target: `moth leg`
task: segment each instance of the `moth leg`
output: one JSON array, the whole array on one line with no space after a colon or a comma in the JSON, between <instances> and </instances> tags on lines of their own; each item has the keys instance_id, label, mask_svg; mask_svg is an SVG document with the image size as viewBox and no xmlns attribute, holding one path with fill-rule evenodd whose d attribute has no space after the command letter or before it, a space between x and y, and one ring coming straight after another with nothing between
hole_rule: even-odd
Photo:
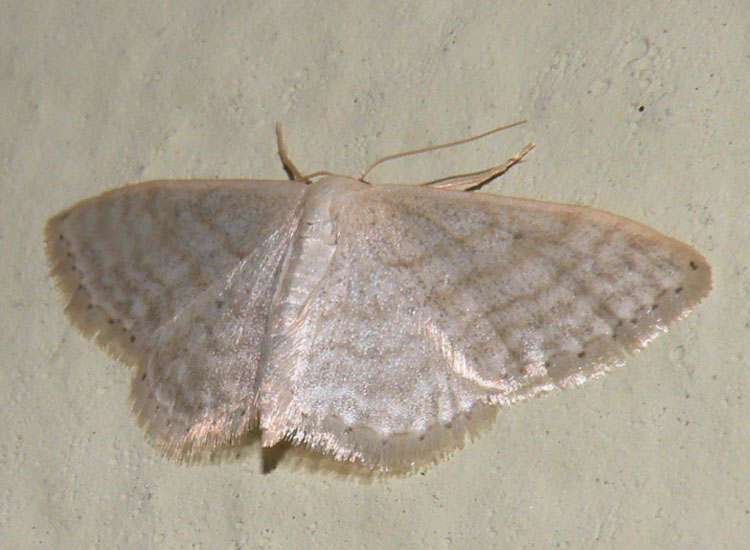
<instances>
[{"instance_id":1,"label":"moth leg","mask_svg":"<svg viewBox=\"0 0 750 550\"><path fill-rule=\"evenodd\" d=\"M356 178L357 179L364 182L364 178L373 168L382 163L396 159L455 146L471 142L485 137L503 130L511 128L525 123L527 120L522 120L507 125L498 127L484 133L455 141L440 144L404 152L388 155L375 160L366 167Z\"/></svg>"},{"instance_id":2,"label":"moth leg","mask_svg":"<svg viewBox=\"0 0 750 550\"><path fill-rule=\"evenodd\" d=\"M513 166L519 162L535 147L535 143L529 143L524 147L515 155L502 164L482 171L428 182L421 184L423 185L439 189L447 189L465 186L465 191L471 191L479 189L485 185L506 172Z\"/></svg>"},{"instance_id":3,"label":"moth leg","mask_svg":"<svg viewBox=\"0 0 750 550\"><path fill-rule=\"evenodd\" d=\"M284 170L292 181L304 181L302 174L290 158L287 152L282 133L281 122L276 122L276 132L278 153L283 165Z\"/></svg>"}]
</instances>

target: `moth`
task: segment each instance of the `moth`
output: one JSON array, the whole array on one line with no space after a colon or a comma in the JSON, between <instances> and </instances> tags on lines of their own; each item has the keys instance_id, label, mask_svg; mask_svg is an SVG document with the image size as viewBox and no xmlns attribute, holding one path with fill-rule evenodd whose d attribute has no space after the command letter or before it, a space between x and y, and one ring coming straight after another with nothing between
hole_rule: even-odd
<instances>
[{"instance_id":1,"label":"moth","mask_svg":"<svg viewBox=\"0 0 750 550\"><path fill-rule=\"evenodd\" d=\"M444 457L501 408L552 389L575 387L606 372L692 310L711 288L711 270L704 257L691 247L636 222L592 208L485 194L476 190L514 165L532 148L532 143L503 164L480 172L421 185L370 185L364 178L375 162L356 178L320 172L304 176L288 158L278 127L279 153L291 180L196 180L152 181L126 186L83 201L54 216L46 225L46 252L72 324L134 370L130 395L134 413L151 443L168 457L185 459L203 451L237 444L251 431L259 431L263 448L285 442L384 472L409 472Z\"/></svg>"}]
</instances>

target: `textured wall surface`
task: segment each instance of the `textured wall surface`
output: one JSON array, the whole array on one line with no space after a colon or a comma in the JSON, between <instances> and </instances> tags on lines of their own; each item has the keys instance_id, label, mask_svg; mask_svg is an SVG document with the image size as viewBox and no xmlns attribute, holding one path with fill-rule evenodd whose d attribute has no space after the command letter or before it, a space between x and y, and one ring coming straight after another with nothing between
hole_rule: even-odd
<instances>
[{"instance_id":1,"label":"textured wall surface","mask_svg":"<svg viewBox=\"0 0 750 550\"><path fill-rule=\"evenodd\" d=\"M742 0L714 3L674 2L655 8L647 1L555 3L447 2L163 2L49 2L42 4L5 0L0 9L0 362L0 547L208 548L404 548L616 548L737 548L746 543L750 487L749 377L750 349L750 104L748 97L750 7ZM185 466L163 459L146 441L128 409L130 372L76 332L64 315L44 258L42 230L47 218L73 202L129 182L158 178L283 178L275 149L274 122L283 120L290 152L301 169L353 174L377 156L470 135L522 117L530 124L469 145L377 167L371 180L410 183L497 165L532 139L538 145L525 162L490 186L489 192L595 206L642 222L699 249L713 266L715 288L698 310L612 375L578 389L553 394L502 411L492 429L449 460L411 477L363 482L282 463L264 475L257 444L220 465Z\"/></svg>"}]
</instances>

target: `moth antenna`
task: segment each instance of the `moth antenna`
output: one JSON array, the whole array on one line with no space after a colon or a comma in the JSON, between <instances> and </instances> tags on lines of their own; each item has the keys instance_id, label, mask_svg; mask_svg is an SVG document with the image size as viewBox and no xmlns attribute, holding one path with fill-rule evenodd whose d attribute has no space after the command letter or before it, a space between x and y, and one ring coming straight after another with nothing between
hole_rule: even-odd
<instances>
[{"instance_id":1,"label":"moth antenna","mask_svg":"<svg viewBox=\"0 0 750 550\"><path fill-rule=\"evenodd\" d=\"M323 176L337 176L333 173L325 170L320 170L311 173L299 176L299 180L309 183L312 178Z\"/></svg>"},{"instance_id":2,"label":"moth antenna","mask_svg":"<svg viewBox=\"0 0 750 550\"><path fill-rule=\"evenodd\" d=\"M362 180L374 168L378 165L384 162L400 158L450 147L464 144L473 141L478 140L503 130L508 129L528 122L524 119L513 123L498 127L480 134L466 138L450 142L399 153L388 155L377 159L371 163L358 175L357 179Z\"/></svg>"}]
</instances>

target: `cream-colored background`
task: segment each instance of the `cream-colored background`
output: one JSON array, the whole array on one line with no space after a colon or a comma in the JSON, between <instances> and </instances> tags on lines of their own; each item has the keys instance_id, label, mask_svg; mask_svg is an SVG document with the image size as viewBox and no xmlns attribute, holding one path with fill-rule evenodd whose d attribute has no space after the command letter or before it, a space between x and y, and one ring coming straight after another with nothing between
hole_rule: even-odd
<instances>
[{"instance_id":1,"label":"cream-colored background","mask_svg":"<svg viewBox=\"0 0 750 550\"><path fill-rule=\"evenodd\" d=\"M4 548L741 548L750 536L750 239L750 7L746 1L672 2L651 9L652 2L332 2L31 2L0 1L0 308L0 545ZM539 145L526 162L491 186L492 192L592 205L642 221L703 251L714 267L715 290L696 312L613 375L576 390L555 394L503 411L493 429L448 461L411 478L363 483L286 467L262 475L257 450L219 466L188 467L163 460L145 441L128 411L129 372L71 328L46 269L41 232L47 218L75 201L128 182L162 177L284 177L275 152L273 123L283 120L291 153L303 170L327 169L351 175L379 155L469 135L520 118L530 118L529 125L471 145L392 164L373 173L373 180L407 183L497 164L532 139Z\"/></svg>"}]
</instances>

